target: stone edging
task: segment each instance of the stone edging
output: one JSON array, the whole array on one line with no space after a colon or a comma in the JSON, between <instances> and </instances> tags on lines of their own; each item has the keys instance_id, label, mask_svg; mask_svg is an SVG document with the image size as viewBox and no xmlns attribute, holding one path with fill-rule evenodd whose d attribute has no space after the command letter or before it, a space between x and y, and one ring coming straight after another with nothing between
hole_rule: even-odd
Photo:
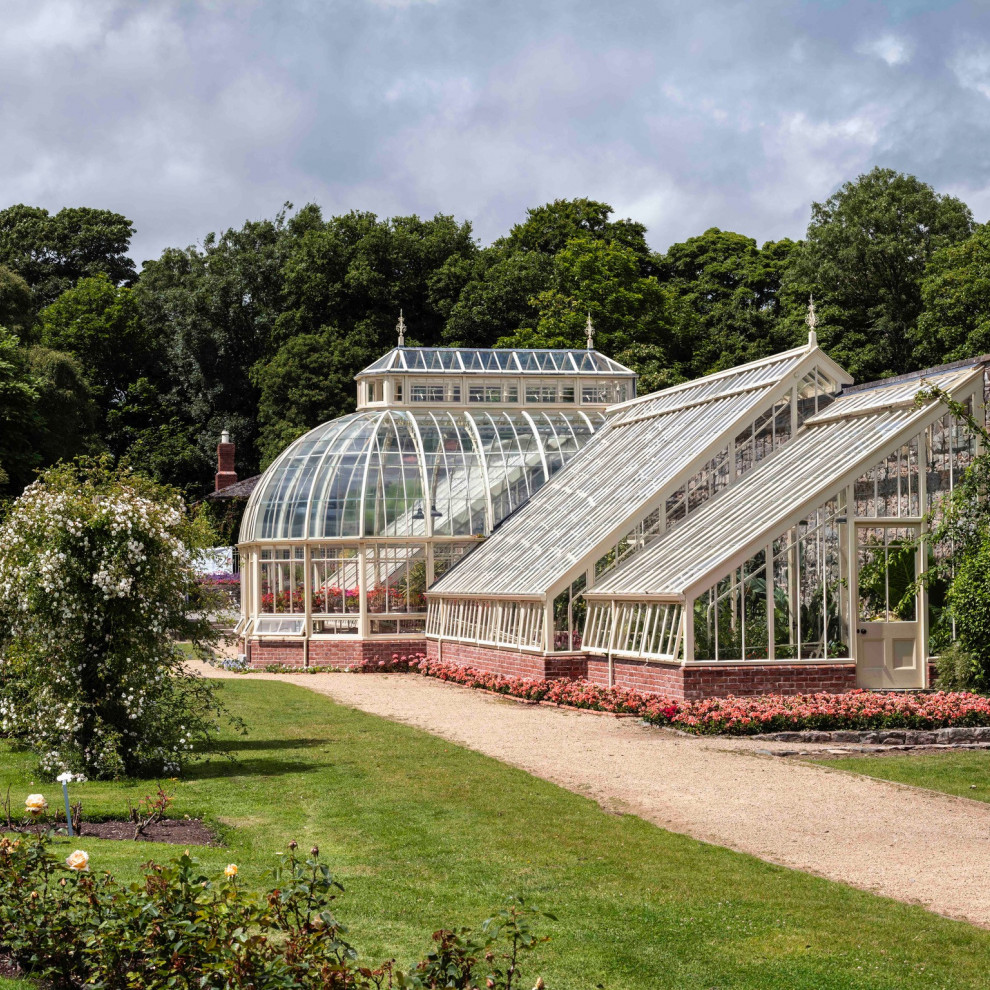
<instances>
[{"instance_id":1,"label":"stone edging","mask_svg":"<svg viewBox=\"0 0 990 990\"><path fill-rule=\"evenodd\" d=\"M916 746L953 745L971 743L990 743L990 727L951 727L931 730L898 729L882 730L868 730L800 731L769 733L745 737L753 740L804 743L831 743L835 742L868 744L886 746Z\"/></svg>"}]
</instances>

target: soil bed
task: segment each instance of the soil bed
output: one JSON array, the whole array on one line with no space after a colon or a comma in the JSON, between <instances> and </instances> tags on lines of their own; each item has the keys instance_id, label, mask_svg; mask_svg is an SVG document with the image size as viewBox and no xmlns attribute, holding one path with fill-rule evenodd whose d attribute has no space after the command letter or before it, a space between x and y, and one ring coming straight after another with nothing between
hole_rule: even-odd
<instances>
[{"instance_id":1,"label":"soil bed","mask_svg":"<svg viewBox=\"0 0 990 990\"><path fill-rule=\"evenodd\" d=\"M136 840L185 845L216 846L220 844L211 830L200 819L166 819L161 822L146 826L143 833ZM124 840L134 841L134 824L129 821L84 822L81 826L81 837L90 836L103 839Z\"/></svg>"},{"instance_id":2,"label":"soil bed","mask_svg":"<svg viewBox=\"0 0 990 990\"><path fill-rule=\"evenodd\" d=\"M17 979L25 976L24 972L18 964L13 961L10 957L0 954L0 979Z\"/></svg>"},{"instance_id":3,"label":"soil bed","mask_svg":"<svg viewBox=\"0 0 990 990\"><path fill-rule=\"evenodd\" d=\"M138 835L136 841L142 841L191 846L218 846L222 844L214 833L199 819L166 819L161 822L146 826L143 834ZM101 839L135 841L135 824L129 820L94 822L84 820L76 837L83 838L92 837ZM26 831L38 832L42 830L43 826L29 826ZM64 834L65 822L55 825Z\"/></svg>"}]
</instances>

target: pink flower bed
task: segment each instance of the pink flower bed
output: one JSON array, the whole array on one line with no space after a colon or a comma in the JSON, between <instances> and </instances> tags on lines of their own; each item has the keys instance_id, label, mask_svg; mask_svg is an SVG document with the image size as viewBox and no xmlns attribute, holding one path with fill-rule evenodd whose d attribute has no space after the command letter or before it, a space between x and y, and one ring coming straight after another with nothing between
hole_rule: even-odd
<instances>
[{"instance_id":1,"label":"pink flower bed","mask_svg":"<svg viewBox=\"0 0 990 990\"><path fill-rule=\"evenodd\" d=\"M624 689L606 689L582 680L546 680L509 677L448 663L431 661L421 655L407 656L394 655L392 664L368 665L364 669L412 670L425 676L533 701L544 701L563 706L621 714L635 714L650 722L701 734L747 735L782 731L829 730L927 729L990 725L990 698L965 692L912 694L886 694L856 690L840 695L821 693L811 695L710 698L698 701L680 701Z\"/></svg>"}]
</instances>

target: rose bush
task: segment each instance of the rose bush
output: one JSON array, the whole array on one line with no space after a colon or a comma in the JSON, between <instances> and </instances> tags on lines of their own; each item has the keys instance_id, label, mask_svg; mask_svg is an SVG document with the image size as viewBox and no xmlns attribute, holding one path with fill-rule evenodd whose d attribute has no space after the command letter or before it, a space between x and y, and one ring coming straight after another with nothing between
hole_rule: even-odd
<instances>
[{"instance_id":1,"label":"rose bush","mask_svg":"<svg viewBox=\"0 0 990 990\"><path fill-rule=\"evenodd\" d=\"M782 731L827 730L933 729L948 727L990 726L990 698L967 692L946 692L914 694L873 692L856 690L842 694L819 693L810 695L709 698L695 701L681 701L619 688L607 688L582 680L550 680L510 677L450 663L430 660L423 656L395 657L396 670L403 664L422 675L532 701L619 714L635 714L652 723L700 734L748 735Z\"/></svg>"},{"instance_id":2,"label":"rose bush","mask_svg":"<svg viewBox=\"0 0 990 990\"><path fill-rule=\"evenodd\" d=\"M208 682L185 672L185 655L176 642L189 641L195 655L208 660L216 637L208 614L220 603L196 582L192 566L195 554L212 541L206 526L188 514L176 493L106 461L81 461L48 469L14 503L0 528L0 732L15 737L38 752L41 771L53 777L66 769L93 777L174 774L192 757L195 747L208 748L223 712Z\"/></svg>"},{"instance_id":3,"label":"rose bush","mask_svg":"<svg viewBox=\"0 0 990 990\"><path fill-rule=\"evenodd\" d=\"M187 852L167 864L145 863L143 880L124 886L108 874L90 869L90 857L79 849L63 861L50 850L51 837L47 834L23 839L0 838L0 953L19 964L29 975L58 990L87 987L105 990L172 990L178 988L297 990L380 990L387 988L495 988L501 990L520 988L522 958L546 938L534 935L530 924L539 915L516 896L476 932L469 929L442 929L433 934L435 949L403 973L390 960L375 968L361 965L333 908L341 888L313 847L307 859L297 856L295 842L270 873L270 886L260 895L236 882L237 866L231 863L220 878L209 876Z\"/></svg>"}]
</instances>

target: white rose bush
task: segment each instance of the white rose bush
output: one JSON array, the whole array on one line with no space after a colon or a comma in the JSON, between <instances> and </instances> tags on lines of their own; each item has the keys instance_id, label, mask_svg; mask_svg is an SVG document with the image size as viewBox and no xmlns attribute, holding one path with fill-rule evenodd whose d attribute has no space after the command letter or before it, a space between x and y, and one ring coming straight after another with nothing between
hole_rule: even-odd
<instances>
[{"instance_id":1,"label":"white rose bush","mask_svg":"<svg viewBox=\"0 0 990 990\"><path fill-rule=\"evenodd\" d=\"M207 615L213 603L203 600L190 568L195 551L210 542L207 524L191 516L176 493L106 461L82 460L48 469L14 502L0 527L0 731L38 752L41 772L51 777L65 770L96 778L178 773L197 753L209 751L224 712L207 680L187 673L178 640L192 643L193 654L208 660L216 637Z\"/></svg>"}]
</instances>

